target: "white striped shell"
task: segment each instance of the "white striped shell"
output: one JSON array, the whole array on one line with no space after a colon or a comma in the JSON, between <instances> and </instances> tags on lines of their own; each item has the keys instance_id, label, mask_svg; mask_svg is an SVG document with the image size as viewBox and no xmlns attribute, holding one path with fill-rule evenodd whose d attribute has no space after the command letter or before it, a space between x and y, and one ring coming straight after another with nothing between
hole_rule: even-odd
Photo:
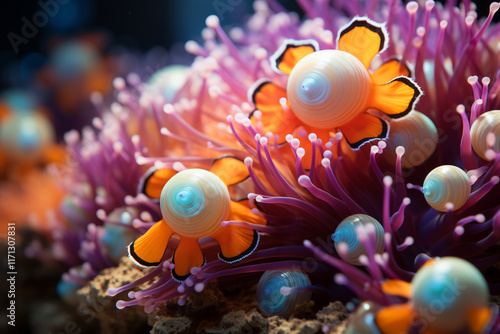
<instances>
[{"instance_id":1,"label":"white striped shell","mask_svg":"<svg viewBox=\"0 0 500 334\"><path fill-rule=\"evenodd\" d=\"M422 113L415 111L411 111L407 116L400 118L391 120L389 136L386 141L387 147L384 151L383 155L388 162L394 163L396 159L395 149L399 146L405 147L405 153L402 157L402 168L409 168L417 166L424 162L434 153L438 140L438 135L437 130L432 120Z\"/></svg>"},{"instance_id":2,"label":"white striped shell","mask_svg":"<svg viewBox=\"0 0 500 334\"><path fill-rule=\"evenodd\" d=\"M489 302L489 291L487 283L480 271L473 265L465 260L455 257L443 257L423 267L416 273L411 282L412 286L412 302L417 318L428 325L428 328L440 333L463 333L466 326L469 312L474 309L487 307ZM429 312L429 310L437 310L440 312Z\"/></svg>"},{"instance_id":3,"label":"white striped shell","mask_svg":"<svg viewBox=\"0 0 500 334\"><path fill-rule=\"evenodd\" d=\"M500 110L487 111L489 112L484 113L477 118L472 125L471 130L471 140L472 146L474 150L482 159L489 160L486 156L486 152L489 148L486 140L488 133L493 133L495 136L495 141L492 148L495 152L500 152Z\"/></svg>"},{"instance_id":4,"label":"white striped shell","mask_svg":"<svg viewBox=\"0 0 500 334\"><path fill-rule=\"evenodd\" d=\"M334 234L331 237L335 244L335 247L338 253L344 261L348 262L355 265L362 265L359 260L359 256L366 255L366 249L360 241L356 232L357 228L362 226L366 227L369 223L375 226L375 249L376 253L383 253L384 249L384 230L381 224L374 218L365 214L354 214L344 219L337 227ZM343 255L339 248L341 243L345 243L348 247L347 254Z\"/></svg>"},{"instance_id":5,"label":"white striped shell","mask_svg":"<svg viewBox=\"0 0 500 334\"><path fill-rule=\"evenodd\" d=\"M292 288L297 287L306 287L311 285L309 278L304 272L296 270L272 270L264 273L259 281L257 289L257 294L260 310L267 317L276 315L284 317L288 317L292 314L296 307L308 302L311 298L311 292L303 291L293 291L286 296L281 293L281 288L284 287Z\"/></svg>"},{"instance_id":6,"label":"white striped shell","mask_svg":"<svg viewBox=\"0 0 500 334\"><path fill-rule=\"evenodd\" d=\"M310 54L301 59L293 68L288 79L287 90L287 97L294 114L305 124L318 128L326 128L331 129L344 125L366 109L370 88L370 75L361 62L354 56L347 52L336 50L322 50Z\"/></svg>"},{"instance_id":7,"label":"white striped shell","mask_svg":"<svg viewBox=\"0 0 500 334\"><path fill-rule=\"evenodd\" d=\"M452 165L443 165L432 170L425 179L422 190L428 204L438 211L447 212L446 203L453 203L453 210L457 210L464 205L470 195L471 189L470 181L466 173L461 169Z\"/></svg>"},{"instance_id":8,"label":"white striped shell","mask_svg":"<svg viewBox=\"0 0 500 334\"><path fill-rule=\"evenodd\" d=\"M228 218L230 210L230 197L227 187L218 176L208 171L200 169L189 169L180 172L173 176L165 185L162 191L160 201L161 210L163 218L172 229L175 232L182 236L197 238L209 237L221 227L220 223Z\"/></svg>"}]
</instances>

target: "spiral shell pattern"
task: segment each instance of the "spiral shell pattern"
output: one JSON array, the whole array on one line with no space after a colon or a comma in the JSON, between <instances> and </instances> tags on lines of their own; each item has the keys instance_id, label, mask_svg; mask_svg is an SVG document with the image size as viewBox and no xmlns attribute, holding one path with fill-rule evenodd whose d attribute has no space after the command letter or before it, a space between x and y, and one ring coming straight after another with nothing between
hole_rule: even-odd
<instances>
[{"instance_id":1,"label":"spiral shell pattern","mask_svg":"<svg viewBox=\"0 0 500 334\"><path fill-rule=\"evenodd\" d=\"M424 162L434 153L438 140L438 135L436 127L432 121L425 115L417 111L412 111L407 116L397 119L391 120L390 127L389 137L386 141L387 145L383 155L388 162L394 162L396 158L395 148L402 145L405 149L405 153L402 157L402 168L409 168L417 166Z\"/></svg>"},{"instance_id":2,"label":"spiral shell pattern","mask_svg":"<svg viewBox=\"0 0 500 334\"><path fill-rule=\"evenodd\" d=\"M471 309L486 307L489 301L489 292L487 284L481 273L476 267L465 260L454 257L444 257L422 268L417 272L412 280L412 304L418 318L423 320L431 328L439 332L454 333L462 332L466 325L467 314ZM439 312L429 313L429 309L439 310Z\"/></svg>"},{"instance_id":3,"label":"spiral shell pattern","mask_svg":"<svg viewBox=\"0 0 500 334\"><path fill-rule=\"evenodd\" d=\"M208 237L221 228L220 223L228 218L230 210L230 198L228 190L226 186L219 177L208 171L200 169L189 169L180 172L175 175L167 182L162 191L160 201L161 211L164 219L171 228L179 235L196 238Z\"/></svg>"},{"instance_id":4,"label":"spiral shell pattern","mask_svg":"<svg viewBox=\"0 0 500 334\"><path fill-rule=\"evenodd\" d=\"M294 113L303 123L318 128L333 129L349 122L357 115L365 110L370 90L370 77L368 72L360 61L354 56L346 52L337 50L322 50L308 55L299 61L291 71L287 86L287 98Z\"/></svg>"},{"instance_id":5,"label":"spiral shell pattern","mask_svg":"<svg viewBox=\"0 0 500 334\"><path fill-rule=\"evenodd\" d=\"M283 271L281 270L275 270L271 271L266 271L262 276L258 284L257 291L259 306L262 313L267 317L276 315L284 317L290 316L296 307L308 302L311 298L311 293L304 291L292 291L289 295L285 296L281 294L281 287L306 287L311 285L309 278L304 272L296 270Z\"/></svg>"},{"instance_id":6,"label":"spiral shell pattern","mask_svg":"<svg viewBox=\"0 0 500 334\"><path fill-rule=\"evenodd\" d=\"M484 113L476 119L472 125L471 130L471 140L472 146L474 150L482 159L489 160L486 156L486 151L489 149L486 138L489 133L493 133L495 136L495 141L492 148L495 152L500 152L500 110L487 111L489 112Z\"/></svg>"},{"instance_id":7,"label":"spiral shell pattern","mask_svg":"<svg viewBox=\"0 0 500 334\"><path fill-rule=\"evenodd\" d=\"M467 200L471 191L470 181L466 173L461 169L452 165L443 165L432 170L425 179L422 190L428 204L435 209L439 211L446 212L446 203L453 203L453 210L460 209Z\"/></svg>"},{"instance_id":8,"label":"spiral shell pattern","mask_svg":"<svg viewBox=\"0 0 500 334\"><path fill-rule=\"evenodd\" d=\"M331 237L334 242L337 252L342 258L345 261L355 265L362 265L359 261L359 256L366 254L366 249L360 242L356 232L356 228L370 224L375 225L375 251L378 253L383 253L384 249L384 230L381 224L371 216L363 214L354 214L344 219L337 227L335 232ZM342 243L346 243L348 247L348 250L346 255L339 251L339 245Z\"/></svg>"}]
</instances>

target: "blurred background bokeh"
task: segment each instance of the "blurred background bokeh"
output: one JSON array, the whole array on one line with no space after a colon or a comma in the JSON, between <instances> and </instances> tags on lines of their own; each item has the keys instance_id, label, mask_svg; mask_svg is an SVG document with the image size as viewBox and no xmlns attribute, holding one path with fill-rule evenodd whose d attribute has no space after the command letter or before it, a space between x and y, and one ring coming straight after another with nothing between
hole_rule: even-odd
<instances>
[{"instance_id":1,"label":"blurred background bokeh","mask_svg":"<svg viewBox=\"0 0 500 334\"><path fill-rule=\"evenodd\" d=\"M207 15L217 14L224 28L241 25L252 11L252 1L234 0L193 0L173 1L167 0L119 1L75 0L23 0L3 3L0 12L1 41L0 58L0 240L6 239L8 222L16 223L16 266L24 268L16 278L16 328L6 327L3 306L0 333L47 333L47 328L58 328L58 324L67 324L70 318L81 317L78 311L65 308L59 301L56 285L65 268L49 267L36 260L25 257L24 250L35 240L43 244L48 242L63 194L59 187L57 173L50 173L51 164L67 164L63 141L64 134L71 129L82 130L98 113L94 103L113 99L113 78L135 72L145 81L161 68L171 64L190 64L193 58L184 51L185 42L192 39L200 42ZM482 17L487 14L490 1L477 0L478 12ZM98 328L97 321L81 322L85 324L84 332L91 332ZM300 10L293 0L281 0L281 4L293 11ZM2 249L1 270L6 274L5 244L3 240ZM6 294L2 287L2 301ZM51 327L46 324L51 321L55 324Z\"/></svg>"}]
</instances>

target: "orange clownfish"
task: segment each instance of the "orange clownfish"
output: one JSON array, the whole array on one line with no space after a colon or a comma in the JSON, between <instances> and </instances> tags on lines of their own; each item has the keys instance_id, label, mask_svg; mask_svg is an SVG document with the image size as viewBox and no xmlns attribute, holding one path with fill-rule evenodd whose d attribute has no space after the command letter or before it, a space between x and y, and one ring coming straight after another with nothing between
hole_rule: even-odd
<instances>
[{"instance_id":1,"label":"orange clownfish","mask_svg":"<svg viewBox=\"0 0 500 334\"><path fill-rule=\"evenodd\" d=\"M289 75L286 90L267 79L257 81L249 91L249 99L253 101L256 109L261 111L260 121L264 132L272 132L278 135L280 142L284 142L287 134L293 134L300 129L315 133L325 142L329 140L332 133L341 132L353 150L374 139L385 139L388 134L388 123L368 110L376 109L393 118L402 117L410 112L421 94L421 90L415 82L409 78L410 70L396 59L389 60L372 73L369 69L372 59L379 53L383 52L387 46L388 35L384 26L365 18L356 17L344 28L339 30L336 50L319 50L318 43L313 40L286 40L271 58L271 64L277 72ZM255 122L253 113L249 117Z\"/></svg>"},{"instance_id":2,"label":"orange clownfish","mask_svg":"<svg viewBox=\"0 0 500 334\"><path fill-rule=\"evenodd\" d=\"M222 227L221 222L226 221L241 221L257 224L265 224L265 220L253 214L245 201L235 201L231 200L228 187L241 182L249 177L248 169L243 161L231 156L225 156L215 160L209 171L201 169L189 169L179 172L169 169L157 169L146 176L141 187L141 192L151 198L159 199L163 218L149 229L146 233L128 246L129 257L138 265L144 267L156 266L160 264L171 236L175 234L180 237L180 242L174 252L173 257L174 268L172 272L173 278L178 281L183 281L190 275L191 267L200 267L206 262L198 242L199 239L207 237L215 239L220 245L219 259L229 263L236 262L249 255L256 249L259 241L258 231L230 224Z\"/></svg>"},{"instance_id":3,"label":"orange clownfish","mask_svg":"<svg viewBox=\"0 0 500 334\"><path fill-rule=\"evenodd\" d=\"M387 280L382 286L385 293L406 298L410 301L406 303L389 306L378 311L375 317L375 322L378 328L383 334L402 333L408 333L412 327L418 326L419 333L430 334L459 333L464 332L478 334L487 332L498 312L498 308L494 305L489 307L489 293L487 283L478 269L465 260L455 257L444 257L439 259L432 259L428 261L419 269L410 283L394 279Z\"/></svg>"}]
</instances>

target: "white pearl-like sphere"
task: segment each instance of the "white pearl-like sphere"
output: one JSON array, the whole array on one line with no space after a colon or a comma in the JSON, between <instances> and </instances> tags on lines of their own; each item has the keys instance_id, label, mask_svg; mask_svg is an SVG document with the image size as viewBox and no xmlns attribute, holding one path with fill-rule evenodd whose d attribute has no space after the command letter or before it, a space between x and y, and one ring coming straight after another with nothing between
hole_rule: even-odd
<instances>
[{"instance_id":1,"label":"white pearl-like sphere","mask_svg":"<svg viewBox=\"0 0 500 334\"><path fill-rule=\"evenodd\" d=\"M334 234L331 237L334 242L337 252L343 260L355 265L362 265L358 258L362 255L366 255L367 251L363 244L360 241L356 229L359 227L366 227L370 224L374 226L375 238L375 245L373 245L376 253L383 253L385 245L384 240L384 229L380 223L374 218L365 214L355 214L345 218L337 227ZM347 246L347 253L340 252L340 243L345 243Z\"/></svg>"},{"instance_id":2,"label":"white pearl-like sphere","mask_svg":"<svg viewBox=\"0 0 500 334\"><path fill-rule=\"evenodd\" d=\"M478 269L468 262L462 259L454 257L444 257L420 269L415 275L412 281L412 303L413 309L420 321L424 322L431 328L440 332L453 333L461 332L465 329L468 310L479 308L488 306L489 295L487 283Z\"/></svg>"},{"instance_id":3,"label":"white pearl-like sphere","mask_svg":"<svg viewBox=\"0 0 500 334\"><path fill-rule=\"evenodd\" d=\"M405 154L401 157L402 168L409 168L417 166L424 162L434 153L438 140L438 135L436 127L432 121L425 115L417 111L412 111L407 116L400 118L391 120L389 136L386 141L387 147L384 151L383 155L388 162L394 163L396 159L395 149L399 146L405 147Z\"/></svg>"},{"instance_id":4,"label":"white pearl-like sphere","mask_svg":"<svg viewBox=\"0 0 500 334\"><path fill-rule=\"evenodd\" d=\"M162 191L160 201L161 211L164 219L173 231L183 236L195 238L201 238L210 236L221 228L220 223L228 218L230 211L230 196L227 187L218 176L208 171L200 169L189 169L180 172L173 176L165 185Z\"/></svg>"},{"instance_id":5,"label":"white pearl-like sphere","mask_svg":"<svg viewBox=\"0 0 500 334\"><path fill-rule=\"evenodd\" d=\"M370 91L370 75L362 63L356 57L349 53L337 50L324 50L311 53L300 60L291 71L287 86L287 98L294 113L303 123L317 128L332 129L347 124L357 115L365 110Z\"/></svg>"},{"instance_id":6,"label":"white pearl-like sphere","mask_svg":"<svg viewBox=\"0 0 500 334\"><path fill-rule=\"evenodd\" d=\"M487 144L487 137L489 133L493 133L495 136L495 140L492 147L495 152L500 152L500 110L492 110L484 113L476 119L472 125L471 130L471 140L472 146L474 150L482 159L487 160L491 160L486 157L486 151L490 148Z\"/></svg>"},{"instance_id":7,"label":"white pearl-like sphere","mask_svg":"<svg viewBox=\"0 0 500 334\"><path fill-rule=\"evenodd\" d=\"M464 205L470 195L471 189L470 181L466 173L461 169L452 165L443 165L432 170L426 177L422 188L426 201L430 206L439 211L447 212L446 203L453 203L453 210L457 210Z\"/></svg>"}]
</instances>

